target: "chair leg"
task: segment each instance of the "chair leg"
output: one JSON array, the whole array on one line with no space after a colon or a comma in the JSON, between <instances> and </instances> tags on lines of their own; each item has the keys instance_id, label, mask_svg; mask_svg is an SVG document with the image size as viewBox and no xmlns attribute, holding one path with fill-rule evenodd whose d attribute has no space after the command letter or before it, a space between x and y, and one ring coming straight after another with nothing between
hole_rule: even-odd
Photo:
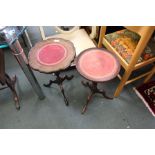
<instances>
[{"instance_id":1,"label":"chair leg","mask_svg":"<svg viewBox=\"0 0 155 155\"><path fill-rule=\"evenodd\" d=\"M150 74L145 78L144 83L147 83L152 77L155 73L155 67L154 65L153 69L152 69Z\"/></svg>"},{"instance_id":2,"label":"chair leg","mask_svg":"<svg viewBox=\"0 0 155 155\"><path fill-rule=\"evenodd\" d=\"M125 83L126 83L128 79L131 74L131 71L129 72L126 71L123 76L114 94L114 97L118 97L120 94L120 93L125 85Z\"/></svg>"}]
</instances>

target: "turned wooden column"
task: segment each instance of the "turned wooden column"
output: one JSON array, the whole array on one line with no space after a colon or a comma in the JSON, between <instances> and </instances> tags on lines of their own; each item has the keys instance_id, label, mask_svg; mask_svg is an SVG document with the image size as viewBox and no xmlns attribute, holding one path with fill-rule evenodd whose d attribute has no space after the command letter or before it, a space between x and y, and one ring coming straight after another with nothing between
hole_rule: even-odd
<instances>
[{"instance_id":1,"label":"turned wooden column","mask_svg":"<svg viewBox=\"0 0 155 155\"><path fill-rule=\"evenodd\" d=\"M1 48L0 50L0 83L5 84L5 67L4 58L4 54Z\"/></svg>"}]
</instances>

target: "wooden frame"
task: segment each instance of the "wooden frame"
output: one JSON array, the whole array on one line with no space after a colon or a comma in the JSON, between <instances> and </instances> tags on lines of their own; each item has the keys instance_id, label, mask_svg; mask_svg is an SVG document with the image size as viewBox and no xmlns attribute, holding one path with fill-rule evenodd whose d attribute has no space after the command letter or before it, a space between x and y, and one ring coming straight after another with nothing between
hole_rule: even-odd
<instances>
[{"instance_id":1,"label":"wooden frame","mask_svg":"<svg viewBox=\"0 0 155 155\"><path fill-rule=\"evenodd\" d=\"M155 57L152 58L146 61L139 63L137 63L138 60L143 51L147 44L150 38L154 31L154 27L148 26L126 26L126 28L139 34L141 37L136 48L129 64L123 59L120 55L111 45L104 37L106 32L106 26L102 26L100 31L100 35L98 45L99 49L103 45L109 50L115 54L118 58L120 62L120 63L125 70L125 72L123 76L121 78L120 74L119 77L121 80L121 81L118 86L114 94L114 97L118 97L120 93L125 85L130 83L141 78L150 74L150 71L134 78L130 80L128 80L130 76L133 71L145 66L151 63L155 62Z\"/></svg>"}]
</instances>

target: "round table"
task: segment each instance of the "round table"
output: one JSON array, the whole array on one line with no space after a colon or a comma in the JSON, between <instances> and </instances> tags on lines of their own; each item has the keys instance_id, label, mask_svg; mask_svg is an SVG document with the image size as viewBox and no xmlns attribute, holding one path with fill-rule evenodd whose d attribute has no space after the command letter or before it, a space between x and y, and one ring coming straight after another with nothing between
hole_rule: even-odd
<instances>
[{"instance_id":1,"label":"round table","mask_svg":"<svg viewBox=\"0 0 155 155\"><path fill-rule=\"evenodd\" d=\"M105 82L115 78L120 70L120 65L118 59L110 52L105 49L94 48L90 48L82 52L81 53L77 58L76 61L76 67L78 71L82 76L88 80L92 81L91 83L82 81L82 84L87 87L91 90L91 94L88 96L87 101L83 108L82 109L82 114L86 113L87 107L92 97L95 93L99 93L103 95L104 97L108 99L112 99L111 97L107 96L104 90L101 90L97 88L97 84L100 82Z\"/></svg>"},{"instance_id":2,"label":"round table","mask_svg":"<svg viewBox=\"0 0 155 155\"><path fill-rule=\"evenodd\" d=\"M53 82L53 80L50 80L48 84L44 84L45 87L49 87L53 84L52 83L58 84L60 88L64 98L66 105L70 105L69 104L64 92L63 86L62 84L64 80L71 80L73 77L73 75L69 77L69 76L66 75L63 77L60 76L60 72L68 68L75 57L75 49L73 43L70 42L70 41L59 38L54 38L46 40L36 43L34 47L30 50L28 58L29 60L29 64L33 69L43 73L55 73L53 74L57 77L56 78Z\"/></svg>"}]
</instances>

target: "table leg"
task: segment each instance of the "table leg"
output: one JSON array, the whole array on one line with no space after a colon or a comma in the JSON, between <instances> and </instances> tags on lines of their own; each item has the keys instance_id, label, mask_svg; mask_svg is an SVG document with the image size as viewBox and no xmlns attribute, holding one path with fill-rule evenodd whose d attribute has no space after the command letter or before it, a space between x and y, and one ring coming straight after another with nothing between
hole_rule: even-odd
<instances>
[{"instance_id":1,"label":"table leg","mask_svg":"<svg viewBox=\"0 0 155 155\"><path fill-rule=\"evenodd\" d=\"M86 103L83 107L82 110L81 114L84 114L86 112L88 105L90 102L90 101L92 98L94 94L95 93L91 91L90 95L88 95Z\"/></svg>"},{"instance_id":2,"label":"table leg","mask_svg":"<svg viewBox=\"0 0 155 155\"><path fill-rule=\"evenodd\" d=\"M5 82L5 66L4 57L4 53L2 49L0 49L0 80L3 85Z\"/></svg>"},{"instance_id":3,"label":"table leg","mask_svg":"<svg viewBox=\"0 0 155 155\"><path fill-rule=\"evenodd\" d=\"M91 99L92 99L93 95L97 93L100 94L102 94L104 98L109 99L113 99L113 98L108 96L105 91L98 88L97 86L97 82L93 82L92 80L92 83L81 81L81 82L84 86L89 88L91 92L89 96L88 94L87 100L85 105L83 106L82 111L81 113L84 114L86 112L88 105L89 104Z\"/></svg>"},{"instance_id":4,"label":"table leg","mask_svg":"<svg viewBox=\"0 0 155 155\"><path fill-rule=\"evenodd\" d=\"M72 75L73 76L68 76L66 75L62 77L60 76L60 72L56 72L55 74L56 78L55 80L50 80L48 84L44 84L45 87L50 87L53 83L59 85L62 95L63 95L66 106L70 105L69 104L68 100L67 99L64 91L63 84L64 80L68 80L68 81L72 79L74 76Z\"/></svg>"},{"instance_id":5,"label":"table leg","mask_svg":"<svg viewBox=\"0 0 155 155\"><path fill-rule=\"evenodd\" d=\"M13 96L14 102L15 100L16 109L19 110L20 108L19 99L17 93L15 89L16 77L16 76L12 78L14 79L11 79L6 73L5 75L6 83L9 88L11 89Z\"/></svg>"}]
</instances>

